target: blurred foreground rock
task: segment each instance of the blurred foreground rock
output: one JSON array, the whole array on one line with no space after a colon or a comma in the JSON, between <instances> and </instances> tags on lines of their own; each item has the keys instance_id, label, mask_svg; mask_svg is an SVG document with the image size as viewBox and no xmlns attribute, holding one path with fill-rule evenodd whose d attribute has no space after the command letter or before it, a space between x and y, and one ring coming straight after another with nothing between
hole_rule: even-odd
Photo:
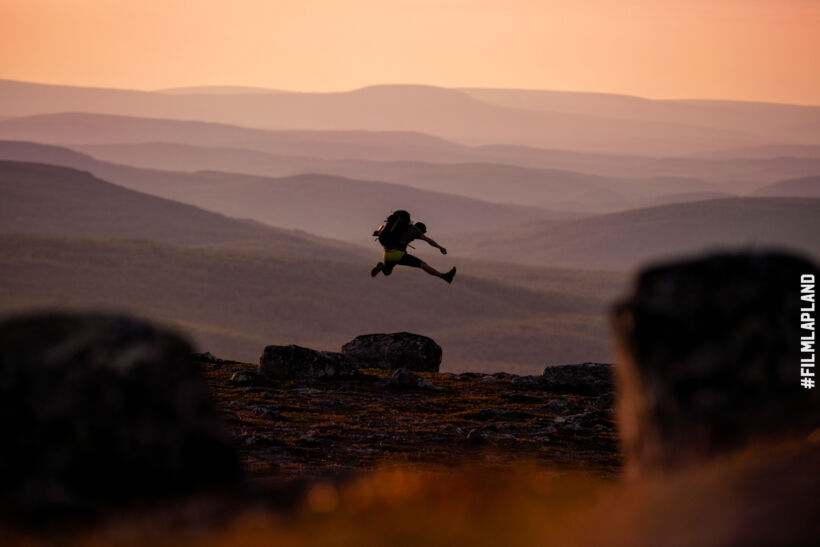
<instances>
[{"instance_id":1,"label":"blurred foreground rock","mask_svg":"<svg viewBox=\"0 0 820 547\"><path fill-rule=\"evenodd\" d=\"M108 315L44 315L7 319L0 326L0 511L42 521L51 516L94 513L230 484L239 474L238 460L221 419L209 402L206 384L200 378L188 344L177 336L139 320Z\"/></svg>"},{"instance_id":2,"label":"blurred foreground rock","mask_svg":"<svg viewBox=\"0 0 820 547\"><path fill-rule=\"evenodd\" d=\"M620 352L618 373L620 429L626 457L632 470L649 467L670 467L758 443L806 435L820 424L820 391L801 388L800 337L807 332L800 328L801 298L800 275L811 274L820 277L817 266L804 258L780 252L719 253L692 260L660 265L641 272L631 295L613 309L613 323Z\"/></svg>"},{"instance_id":3,"label":"blurred foreground rock","mask_svg":"<svg viewBox=\"0 0 820 547\"><path fill-rule=\"evenodd\" d=\"M342 346L342 353L356 361L361 368L378 368L392 370L404 368L410 371L431 372L438 372L442 359L442 349L435 341L428 337L416 334L404 332L386 334L369 334L359 336Z\"/></svg>"},{"instance_id":4,"label":"blurred foreground rock","mask_svg":"<svg viewBox=\"0 0 820 547\"><path fill-rule=\"evenodd\" d=\"M265 379L273 381L292 380L308 381L349 377L355 376L358 371L357 363L345 354L323 351L319 351L295 345L280 346L276 345L268 345L264 350L259 363L258 374Z\"/></svg>"}]
</instances>

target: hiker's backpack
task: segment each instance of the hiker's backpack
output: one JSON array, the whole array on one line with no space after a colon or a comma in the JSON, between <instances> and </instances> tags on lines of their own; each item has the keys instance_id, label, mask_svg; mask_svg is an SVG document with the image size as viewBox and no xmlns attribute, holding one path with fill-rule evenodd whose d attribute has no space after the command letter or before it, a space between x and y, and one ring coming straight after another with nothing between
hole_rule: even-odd
<instances>
[{"instance_id":1,"label":"hiker's backpack","mask_svg":"<svg viewBox=\"0 0 820 547\"><path fill-rule=\"evenodd\" d=\"M379 243L387 250L398 249L402 246L401 238L410 225L410 214L404 210L397 210L388 216L383 225L373 234L377 236Z\"/></svg>"}]
</instances>

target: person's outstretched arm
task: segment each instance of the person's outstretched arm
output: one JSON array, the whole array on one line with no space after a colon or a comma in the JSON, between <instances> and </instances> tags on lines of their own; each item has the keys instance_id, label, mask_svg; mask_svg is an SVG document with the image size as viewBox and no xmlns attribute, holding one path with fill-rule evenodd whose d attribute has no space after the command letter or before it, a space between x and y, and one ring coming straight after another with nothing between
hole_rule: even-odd
<instances>
[{"instance_id":1,"label":"person's outstretched arm","mask_svg":"<svg viewBox=\"0 0 820 547\"><path fill-rule=\"evenodd\" d=\"M447 253L446 249L430 238L424 235L423 235L418 238L426 242L430 245L439 249L440 249L441 253L443 254L447 254Z\"/></svg>"}]
</instances>

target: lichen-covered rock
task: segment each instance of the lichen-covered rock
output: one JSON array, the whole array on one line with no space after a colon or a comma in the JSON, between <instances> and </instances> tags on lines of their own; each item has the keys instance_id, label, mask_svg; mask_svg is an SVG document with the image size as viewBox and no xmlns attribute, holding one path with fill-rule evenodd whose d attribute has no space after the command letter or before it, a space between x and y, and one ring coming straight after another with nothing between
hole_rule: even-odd
<instances>
[{"instance_id":1,"label":"lichen-covered rock","mask_svg":"<svg viewBox=\"0 0 820 547\"><path fill-rule=\"evenodd\" d=\"M598 363L581 363L583 364L562 365L545 367L541 383L542 389L558 393L569 393L599 395L610 392L614 389L611 365Z\"/></svg>"},{"instance_id":2,"label":"lichen-covered rock","mask_svg":"<svg viewBox=\"0 0 820 547\"><path fill-rule=\"evenodd\" d=\"M372 334L362 335L343 345L341 349L342 353L357 361L361 368L378 368L390 370L405 368L412 371L431 372L438 372L442 359L442 349L434 340L425 336L404 332L386 334Z\"/></svg>"},{"instance_id":3,"label":"lichen-covered rock","mask_svg":"<svg viewBox=\"0 0 820 547\"><path fill-rule=\"evenodd\" d=\"M631 472L644 467L669 467L758 443L811 432L820 422L820 398L815 390L801 388L801 336L807 333L800 325L801 307L814 305L801 299L801 275L820 276L817 265L804 258L789 253L756 250L746 252L718 253L690 260L664 264L647 269L639 275L632 294L613 309L613 322L618 348L619 417L621 436Z\"/></svg>"},{"instance_id":4,"label":"lichen-covered rock","mask_svg":"<svg viewBox=\"0 0 820 547\"><path fill-rule=\"evenodd\" d=\"M239 461L221 418L210 403L207 387L191 357L191 346L176 335L139 320L119 316L54 314L11 318L0 323L0 513L11 511L29 519L95 513L228 484L238 477Z\"/></svg>"},{"instance_id":5,"label":"lichen-covered rock","mask_svg":"<svg viewBox=\"0 0 820 547\"><path fill-rule=\"evenodd\" d=\"M270 345L265 348L260 360L258 371L262 378L273 381L291 380L304 381L335 379L355 376L358 372L357 363L345 354L323 351L319 351L295 345L282 346Z\"/></svg>"}]
</instances>

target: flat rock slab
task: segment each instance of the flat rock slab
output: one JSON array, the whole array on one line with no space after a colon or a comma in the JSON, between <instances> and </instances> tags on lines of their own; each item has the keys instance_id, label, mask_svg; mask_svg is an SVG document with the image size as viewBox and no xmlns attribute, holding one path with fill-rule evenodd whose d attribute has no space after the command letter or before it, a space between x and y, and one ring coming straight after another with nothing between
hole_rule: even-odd
<instances>
[{"instance_id":1,"label":"flat rock slab","mask_svg":"<svg viewBox=\"0 0 820 547\"><path fill-rule=\"evenodd\" d=\"M602 394L614 390L612 365L599 363L582 363L584 364L560 365L546 367L541 378L541 383L544 389L554 392L586 394Z\"/></svg>"},{"instance_id":2,"label":"flat rock slab","mask_svg":"<svg viewBox=\"0 0 820 547\"><path fill-rule=\"evenodd\" d=\"M358 372L357 363L347 355L332 352L315 350L295 345L280 346L276 345L268 345L259 360L258 375L269 381L281 381L286 380L309 381L343 378L355 376Z\"/></svg>"}]
</instances>

